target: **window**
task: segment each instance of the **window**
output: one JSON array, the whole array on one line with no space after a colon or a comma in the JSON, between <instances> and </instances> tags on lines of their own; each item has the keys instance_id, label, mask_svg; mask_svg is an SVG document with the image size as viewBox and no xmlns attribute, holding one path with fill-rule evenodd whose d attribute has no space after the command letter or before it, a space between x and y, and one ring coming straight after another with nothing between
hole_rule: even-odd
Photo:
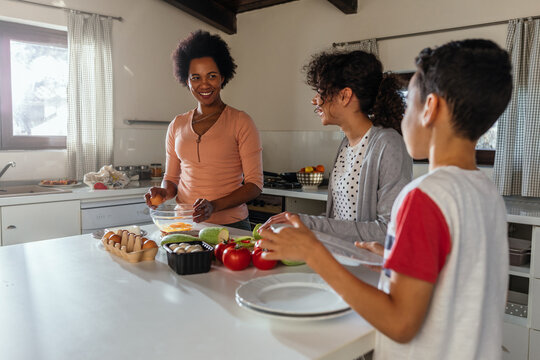
<instances>
[{"instance_id":1,"label":"window","mask_svg":"<svg viewBox=\"0 0 540 360\"><path fill-rule=\"evenodd\" d=\"M497 128L497 121L478 141L476 147L476 158L477 164L482 165L493 165L494 161L496 148ZM408 84L410 80L414 74L414 72L406 72L402 73L396 74L400 80L402 88L401 92L404 97L406 97ZM428 160L420 160L420 162L424 162Z\"/></svg>"},{"instance_id":2,"label":"window","mask_svg":"<svg viewBox=\"0 0 540 360\"><path fill-rule=\"evenodd\" d=\"M68 69L67 32L59 31L33 26L0 21L0 118L1 126L0 149L4 150L13 149L43 149L66 148L67 118L67 93Z\"/></svg>"}]
</instances>

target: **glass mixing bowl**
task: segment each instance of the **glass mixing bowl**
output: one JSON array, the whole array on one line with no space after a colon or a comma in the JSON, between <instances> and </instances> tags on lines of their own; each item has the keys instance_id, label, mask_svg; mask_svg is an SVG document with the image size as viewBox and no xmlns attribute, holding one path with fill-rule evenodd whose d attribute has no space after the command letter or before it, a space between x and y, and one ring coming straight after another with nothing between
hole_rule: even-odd
<instances>
[{"instance_id":1,"label":"glass mixing bowl","mask_svg":"<svg viewBox=\"0 0 540 360\"><path fill-rule=\"evenodd\" d=\"M193 206L190 204L164 204L155 209L150 209L150 215L155 225L164 233L170 234L171 233L192 233L201 229L203 227L193 221Z\"/></svg>"}]
</instances>

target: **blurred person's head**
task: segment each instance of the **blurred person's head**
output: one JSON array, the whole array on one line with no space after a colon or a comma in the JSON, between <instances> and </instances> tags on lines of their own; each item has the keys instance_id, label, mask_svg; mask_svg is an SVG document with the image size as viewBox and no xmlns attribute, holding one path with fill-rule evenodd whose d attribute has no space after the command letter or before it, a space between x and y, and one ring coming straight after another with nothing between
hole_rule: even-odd
<instances>
[{"instance_id":1,"label":"blurred person's head","mask_svg":"<svg viewBox=\"0 0 540 360\"><path fill-rule=\"evenodd\" d=\"M307 82L317 93L312 102L316 106L316 111L321 117L323 124L333 124L332 118L338 116L337 101L344 97L353 96L357 101L357 106L355 110L365 115L374 125L391 128L400 131L400 124L404 111L404 102L400 90L400 83L394 75L382 73L382 63L372 54L362 51L353 51L349 52L324 52L314 55L309 64L304 67L307 77Z\"/></svg>"}]
</instances>

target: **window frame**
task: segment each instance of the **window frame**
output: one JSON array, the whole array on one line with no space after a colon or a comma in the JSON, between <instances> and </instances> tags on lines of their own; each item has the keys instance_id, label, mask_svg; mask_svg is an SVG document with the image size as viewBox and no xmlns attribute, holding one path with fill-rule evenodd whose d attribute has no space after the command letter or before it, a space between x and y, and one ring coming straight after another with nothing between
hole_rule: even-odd
<instances>
[{"instance_id":1,"label":"window frame","mask_svg":"<svg viewBox=\"0 0 540 360\"><path fill-rule=\"evenodd\" d=\"M10 40L29 42L39 44L48 44L68 48L67 32L25 24L0 21L0 130L1 134L0 139L0 150L28 150L51 149L66 149L66 136L13 136L13 127L11 83L11 67Z\"/></svg>"},{"instance_id":2,"label":"window frame","mask_svg":"<svg viewBox=\"0 0 540 360\"><path fill-rule=\"evenodd\" d=\"M476 149L476 161L477 165L494 165L495 156L496 150ZM395 73L399 80L403 89L407 89L410 80L415 72L402 72L400 73ZM420 159L418 160L414 160L415 163L428 163L428 159Z\"/></svg>"}]
</instances>

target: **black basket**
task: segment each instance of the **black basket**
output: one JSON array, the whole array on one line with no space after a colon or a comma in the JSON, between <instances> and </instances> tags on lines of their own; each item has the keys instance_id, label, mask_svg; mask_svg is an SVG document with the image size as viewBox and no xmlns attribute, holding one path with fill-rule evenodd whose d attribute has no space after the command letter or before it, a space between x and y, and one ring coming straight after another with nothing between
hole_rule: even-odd
<instances>
[{"instance_id":1,"label":"black basket","mask_svg":"<svg viewBox=\"0 0 540 360\"><path fill-rule=\"evenodd\" d=\"M206 250L190 253L174 253L169 246L174 244L165 244L164 247L167 252L168 265L179 275L187 275L191 274L204 273L210 271L213 253L213 247L202 241L193 241L189 244L199 244Z\"/></svg>"}]
</instances>

